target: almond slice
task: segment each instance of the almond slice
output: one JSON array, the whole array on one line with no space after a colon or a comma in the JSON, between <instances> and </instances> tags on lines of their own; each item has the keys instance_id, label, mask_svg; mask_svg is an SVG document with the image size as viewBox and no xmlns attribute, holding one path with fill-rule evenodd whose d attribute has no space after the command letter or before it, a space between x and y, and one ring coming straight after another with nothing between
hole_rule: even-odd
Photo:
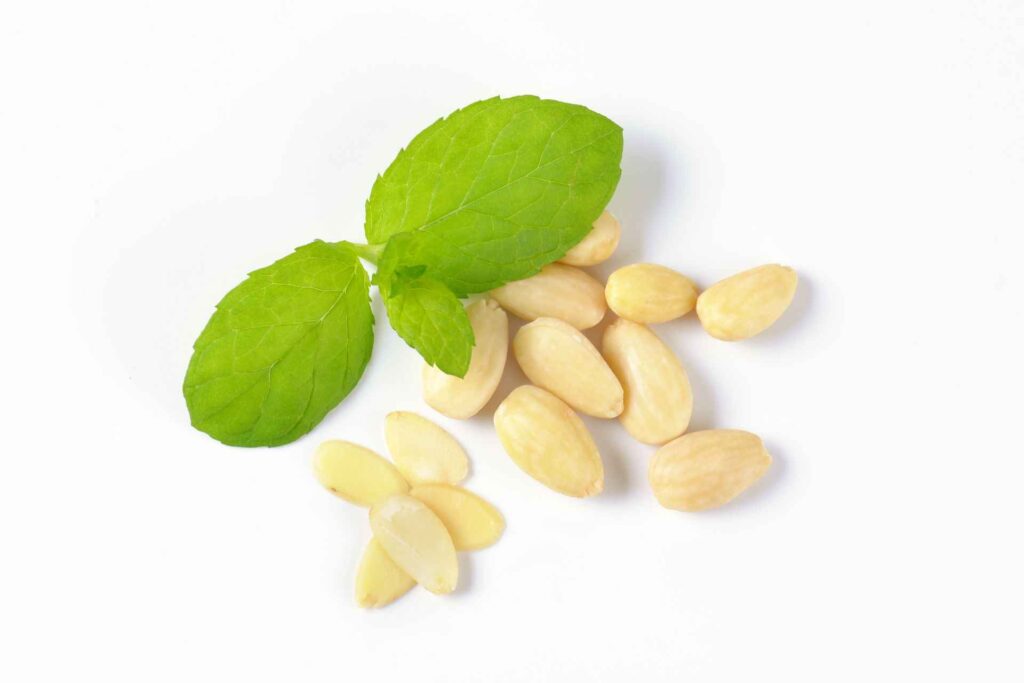
<instances>
[{"instance_id":1,"label":"almond slice","mask_svg":"<svg viewBox=\"0 0 1024 683\"><path fill-rule=\"evenodd\" d=\"M495 507L480 497L463 488L444 484L427 484L411 488L410 495L426 504L441 520L450 533L456 550L477 550L492 545L501 537L505 528L504 518Z\"/></svg>"},{"instance_id":2,"label":"almond slice","mask_svg":"<svg viewBox=\"0 0 1024 683\"><path fill-rule=\"evenodd\" d=\"M418 583L431 592L438 594L450 593L455 589L458 578L458 565L452 538L440 518L420 500L407 495L396 494L373 506L370 511L370 522L374 536L391 559Z\"/></svg>"},{"instance_id":3,"label":"almond slice","mask_svg":"<svg viewBox=\"0 0 1024 683\"><path fill-rule=\"evenodd\" d=\"M331 440L321 443L314 455L314 473L320 483L338 496L355 504L368 507L396 493L407 493L409 484L393 464L371 450L350 442L339 440Z\"/></svg>"}]
</instances>

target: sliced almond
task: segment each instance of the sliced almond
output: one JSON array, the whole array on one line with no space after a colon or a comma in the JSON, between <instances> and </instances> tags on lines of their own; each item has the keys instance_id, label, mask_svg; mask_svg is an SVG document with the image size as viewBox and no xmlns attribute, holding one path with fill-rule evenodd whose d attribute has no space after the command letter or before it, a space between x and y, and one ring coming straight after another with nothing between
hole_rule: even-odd
<instances>
[{"instance_id":1,"label":"sliced almond","mask_svg":"<svg viewBox=\"0 0 1024 683\"><path fill-rule=\"evenodd\" d=\"M477 550L492 545L501 537L505 528L504 518L494 506L478 496L461 487L444 484L425 484L411 489L410 495L422 501L441 519L451 536L456 550Z\"/></svg>"},{"instance_id":2,"label":"sliced almond","mask_svg":"<svg viewBox=\"0 0 1024 683\"><path fill-rule=\"evenodd\" d=\"M494 299L484 298L471 303L466 309L474 334L475 342L468 371L463 378L451 376L432 366L424 364L422 372L423 396L426 403L439 412L451 418L464 419L471 417L480 411L492 397L500 381L508 355L508 319L506 314Z\"/></svg>"},{"instance_id":3,"label":"sliced almond","mask_svg":"<svg viewBox=\"0 0 1024 683\"><path fill-rule=\"evenodd\" d=\"M451 434L433 422L412 412L394 411L385 417L385 437L387 445L397 468L412 486L429 483L459 484L468 475L469 461L464 450Z\"/></svg>"},{"instance_id":4,"label":"sliced almond","mask_svg":"<svg viewBox=\"0 0 1024 683\"><path fill-rule=\"evenodd\" d=\"M761 333L777 321L791 304L797 288L798 280L796 272L791 268L775 264L769 264L745 271L722 280L703 292L697 300L696 311L702 325L709 334L718 339L732 341L749 338Z\"/></svg>"},{"instance_id":5,"label":"sliced almond","mask_svg":"<svg viewBox=\"0 0 1024 683\"><path fill-rule=\"evenodd\" d=\"M458 564L452 539L441 519L421 501L408 495L398 494L374 505L370 511L370 523L375 537L389 557L405 572L426 589L437 594L451 593L456 586L458 578Z\"/></svg>"},{"instance_id":6,"label":"sliced almond","mask_svg":"<svg viewBox=\"0 0 1024 683\"><path fill-rule=\"evenodd\" d=\"M665 507L689 511L705 510L725 504L747 489L766 473L772 460L760 438L748 432L737 430L707 430L687 434L661 447L652 458L649 468L649 482L659 503Z\"/></svg>"},{"instance_id":7,"label":"sliced almond","mask_svg":"<svg viewBox=\"0 0 1024 683\"><path fill-rule=\"evenodd\" d=\"M557 318L565 321L578 329L588 329L601 321L607 309L602 284L581 270L564 264L553 263L546 266L534 276L506 284L490 293L507 310L518 317L528 321L543 317Z\"/></svg>"},{"instance_id":8,"label":"sliced almond","mask_svg":"<svg viewBox=\"0 0 1024 683\"><path fill-rule=\"evenodd\" d=\"M597 349L580 331L563 321L552 318L540 318L520 328L513 340L513 351L518 363L532 383L551 392L582 413L601 418L614 418L623 411L623 390L619 381Z\"/></svg>"},{"instance_id":9,"label":"sliced almond","mask_svg":"<svg viewBox=\"0 0 1024 683\"><path fill-rule=\"evenodd\" d=\"M559 261L568 265L577 266L591 266L604 262L613 254L619 243L621 234L621 227L617 217L605 210L593 224L591 231L578 243L565 254Z\"/></svg>"},{"instance_id":10,"label":"sliced almond","mask_svg":"<svg viewBox=\"0 0 1024 683\"><path fill-rule=\"evenodd\" d=\"M321 443L314 455L314 473L319 482L338 496L355 504L368 507L396 493L406 493L409 489L408 483L394 465L373 451L353 443L340 440L331 440Z\"/></svg>"},{"instance_id":11,"label":"sliced almond","mask_svg":"<svg viewBox=\"0 0 1024 683\"><path fill-rule=\"evenodd\" d=\"M693 310L698 296L698 289L691 279L671 269L657 264L637 263L618 269L609 276L605 290L608 306L619 316L636 322L648 324L664 322L678 318Z\"/></svg>"},{"instance_id":12,"label":"sliced almond","mask_svg":"<svg viewBox=\"0 0 1024 683\"><path fill-rule=\"evenodd\" d=\"M494 422L499 438L508 454L521 469L536 480L558 492L575 497L585 497L599 493L603 488L603 467L597 447L583 422L567 404L546 390L530 385L523 385L512 391L495 411Z\"/></svg>"},{"instance_id":13,"label":"sliced almond","mask_svg":"<svg viewBox=\"0 0 1024 683\"><path fill-rule=\"evenodd\" d=\"M391 603L409 591L417 582L397 565L383 549L376 539L371 539L364 552L357 571L355 592L357 604L365 608L382 607Z\"/></svg>"},{"instance_id":14,"label":"sliced almond","mask_svg":"<svg viewBox=\"0 0 1024 683\"><path fill-rule=\"evenodd\" d=\"M682 434L688 426L692 412L692 393L689 381L683 366L669 348L646 326L620 318L606 329L603 339L603 355L623 386L624 392L624 409L619 417L621 423L633 437L644 443L661 444Z\"/></svg>"}]
</instances>

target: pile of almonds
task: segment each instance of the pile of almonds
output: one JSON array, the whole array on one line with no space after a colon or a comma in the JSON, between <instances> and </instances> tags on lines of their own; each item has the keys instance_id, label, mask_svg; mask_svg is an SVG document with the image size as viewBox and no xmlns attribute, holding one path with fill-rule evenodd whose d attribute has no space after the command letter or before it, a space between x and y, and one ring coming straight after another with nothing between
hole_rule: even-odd
<instances>
[{"instance_id":1,"label":"pile of almonds","mask_svg":"<svg viewBox=\"0 0 1024 683\"><path fill-rule=\"evenodd\" d=\"M615 250L622 232L617 218L604 211L588 236L562 258L529 278L507 284L466 306L476 340L469 369L462 379L425 365L422 374L424 401L450 418L465 419L477 414L493 396L504 372L509 346L508 311L527 322L512 339L513 356L531 383L516 388L501 402L494 414L495 429L506 452L523 471L552 490L574 497L588 497L604 490L604 471L599 449L579 414L606 419L617 418L629 434L642 443L660 446L649 463L649 483L660 505L694 512L724 505L755 483L768 469L772 460L759 436L740 430L716 429L687 433L694 401L687 374L677 356L647 325L675 320L694 310L707 333L720 340L733 341L753 337L773 325L791 304L798 283L795 271L780 265L765 265L733 275L700 292L692 280L668 267L645 263L628 265L613 272L605 286L580 268L605 262ZM476 529L489 514L447 500L437 504L413 487L410 498L401 487L403 474L414 484L451 487L459 481L446 431L417 416L424 424L422 435L406 430L402 447L388 443L400 471L369 483L371 466L337 468L339 478L352 477L347 483L320 476L326 486L355 502L374 505L370 517L376 541L368 549L356 583L360 604L386 604L378 594L371 598L360 586L387 584L403 593L416 581L435 593L451 591L458 572L451 544L444 542L445 529L457 548L462 525ZM582 331L601 323L609 307L619 317L604 330L600 352ZM318 456L318 473L328 452L345 442L327 442ZM402 459L420 463L431 479L416 474ZM375 493L360 500L350 492L355 484ZM396 571L406 582L390 583L379 577Z\"/></svg>"}]
</instances>

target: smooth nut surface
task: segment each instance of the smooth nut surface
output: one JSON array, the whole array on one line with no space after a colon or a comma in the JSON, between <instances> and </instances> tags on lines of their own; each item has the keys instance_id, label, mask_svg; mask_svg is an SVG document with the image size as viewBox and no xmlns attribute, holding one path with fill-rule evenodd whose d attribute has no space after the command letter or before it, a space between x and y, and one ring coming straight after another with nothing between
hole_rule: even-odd
<instances>
[{"instance_id":1,"label":"smooth nut surface","mask_svg":"<svg viewBox=\"0 0 1024 683\"><path fill-rule=\"evenodd\" d=\"M582 420L560 399L543 389L528 384L514 389L496 410L494 421L498 435L507 453L522 470L541 483L558 492L575 497L585 497L599 493L603 488L603 467L597 447Z\"/></svg>"},{"instance_id":2,"label":"smooth nut surface","mask_svg":"<svg viewBox=\"0 0 1024 683\"><path fill-rule=\"evenodd\" d=\"M465 419L477 414L492 397L500 381L508 355L508 316L494 299L484 298L471 303L466 310L474 333L475 341L469 368L464 378L451 376L432 366L424 364L422 372L423 396L425 402L440 413L455 419Z\"/></svg>"},{"instance_id":3,"label":"smooth nut surface","mask_svg":"<svg viewBox=\"0 0 1024 683\"><path fill-rule=\"evenodd\" d=\"M355 584L355 595L358 606L367 608L382 607L392 602L403 595L416 585L415 580L399 567L386 553L376 539L371 539L364 552L358 567Z\"/></svg>"},{"instance_id":4,"label":"smooth nut surface","mask_svg":"<svg viewBox=\"0 0 1024 683\"><path fill-rule=\"evenodd\" d=\"M603 355L623 386L624 392L624 409L619 418L626 430L639 441L650 444L661 444L682 434L688 426L692 412L692 390L686 373L678 358L647 326L620 318L606 329L603 339Z\"/></svg>"},{"instance_id":5,"label":"smooth nut surface","mask_svg":"<svg viewBox=\"0 0 1024 683\"><path fill-rule=\"evenodd\" d=\"M396 467L411 485L438 483L457 484L465 479L468 473L469 463L465 450L451 434L433 422L415 413L404 411L394 411L385 417L385 438Z\"/></svg>"},{"instance_id":6,"label":"smooth nut surface","mask_svg":"<svg viewBox=\"0 0 1024 683\"><path fill-rule=\"evenodd\" d=\"M790 305L797 289L798 279L796 272L791 268L775 264L770 264L745 271L722 280L703 292L697 300L696 311L702 325L709 334L721 340L732 341L750 338L764 331L778 320Z\"/></svg>"},{"instance_id":7,"label":"smooth nut surface","mask_svg":"<svg viewBox=\"0 0 1024 683\"><path fill-rule=\"evenodd\" d=\"M601 418L614 418L623 411L623 388L607 363L587 337L566 322L552 318L539 318L519 329L513 340L513 352L518 363L532 383L551 392L582 413Z\"/></svg>"},{"instance_id":8,"label":"smooth nut surface","mask_svg":"<svg viewBox=\"0 0 1024 683\"><path fill-rule=\"evenodd\" d=\"M688 511L706 510L725 504L747 489L765 474L771 463L771 458L759 437L746 431L722 429L694 432L683 436L665 445L654 454L649 467L649 482L658 501L664 507Z\"/></svg>"},{"instance_id":9,"label":"smooth nut surface","mask_svg":"<svg viewBox=\"0 0 1024 683\"><path fill-rule=\"evenodd\" d=\"M574 267L558 263L551 263L534 276L507 284L492 291L491 295L507 310L520 318L529 321L542 317L550 317L564 320L577 329L588 329L601 321L607 309L604 294L604 287L590 275Z\"/></svg>"},{"instance_id":10,"label":"smooth nut surface","mask_svg":"<svg viewBox=\"0 0 1024 683\"><path fill-rule=\"evenodd\" d=\"M411 488L410 495L422 501L441 519L450 534L456 550L477 550L490 546L500 538L505 528L504 518L496 508L484 499L461 487L442 484L427 484Z\"/></svg>"},{"instance_id":11,"label":"smooth nut surface","mask_svg":"<svg viewBox=\"0 0 1024 683\"><path fill-rule=\"evenodd\" d=\"M339 440L329 440L319 445L314 455L314 473L319 482L338 496L355 504L368 507L394 494L406 493L409 489L409 484L393 464L371 450L350 442Z\"/></svg>"},{"instance_id":12,"label":"smooth nut surface","mask_svg":"<svg viewBox=\"0 0 1024 683\"><path fill-rule=\"evenodd\" d=\"M657 264L639 263L623 267L612 273L606 284L605 293L608 306L620 317L645 324L666 322L680 317L690 312L695 306L698 295L698 289L691 279L671 269Z\"/></svg>"},{"instance_id":13,"label":"smooth nut surface","mask_svg":"<svg viewBox=\"0 0 1024 683\"><path fill-rule=\"evenodd\" d=\"M408 495L398 494L374 505L370 511L370 523L375 538L390 558L405 572L426 589L437 594L449 593L456 587L458 576L458 565L453 542L449 533L440 518L421 501Z\"/></svg>"},{"instance_id":14,"label":"smooth nut surface","mask_svg":"<svg viewBox=\"0 0 1024 683\"><path fill-rule=\"evenodd\" d=\"M591 232L564 255L559 261L572 266L591 266L604 262L613 254L619 243L621 235L621 225L617 218L608 211L604 211L594 223Z\"/></svg>"}]
</instances>

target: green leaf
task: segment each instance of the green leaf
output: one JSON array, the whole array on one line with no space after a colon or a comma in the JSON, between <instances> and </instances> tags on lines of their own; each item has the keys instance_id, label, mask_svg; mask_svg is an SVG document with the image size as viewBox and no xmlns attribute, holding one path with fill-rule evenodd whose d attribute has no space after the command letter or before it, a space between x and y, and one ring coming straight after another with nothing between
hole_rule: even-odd
<instances>
[{"instance_id":1,"label":"green leaf","mask_svg":"<svg viewBox=\"0 0 1024 683\"><path fill-rule=\"evenodd\" d=\"M373 316L369 306L368 277L352 248L315 240L268 267L256 271L226 295L197 340L184 382L184 393L193 426L230 446L271 446L289 443L308 432L353 389L361 376L370 357L373 339Z\"/></svg>"},{"instance_id":2,"label":"green leaf","mask_svg":"<svg viewBox=\"0 0 1024 683\"><path fill-rule=\"evenodd\" d=\"M385 292L385 305L391 325L403 340L418 351L425 360L448 374L463 377L468 369L474 344L474 334L463 305L449 289L437 281L423 277L397 277Z\"/></svg>"},{"instance_id":3,"label":"green leaf","mask_svg":"<svg viewBox=\"0 0 1024 683\"><path fill-rule=\"evenodd\" d=\"M529 276L561 256L587 234L613 194L621 173L622 131L614 122L582 106L525 96L504 99L494 98L471 105L432 125L416 137L375 183L367 204L366 235L369 243L387 243L378 264L377 282L385 282L407 267L422 266L426 275L442 283L460 297Z\"/></svg>"}]
</instances>

